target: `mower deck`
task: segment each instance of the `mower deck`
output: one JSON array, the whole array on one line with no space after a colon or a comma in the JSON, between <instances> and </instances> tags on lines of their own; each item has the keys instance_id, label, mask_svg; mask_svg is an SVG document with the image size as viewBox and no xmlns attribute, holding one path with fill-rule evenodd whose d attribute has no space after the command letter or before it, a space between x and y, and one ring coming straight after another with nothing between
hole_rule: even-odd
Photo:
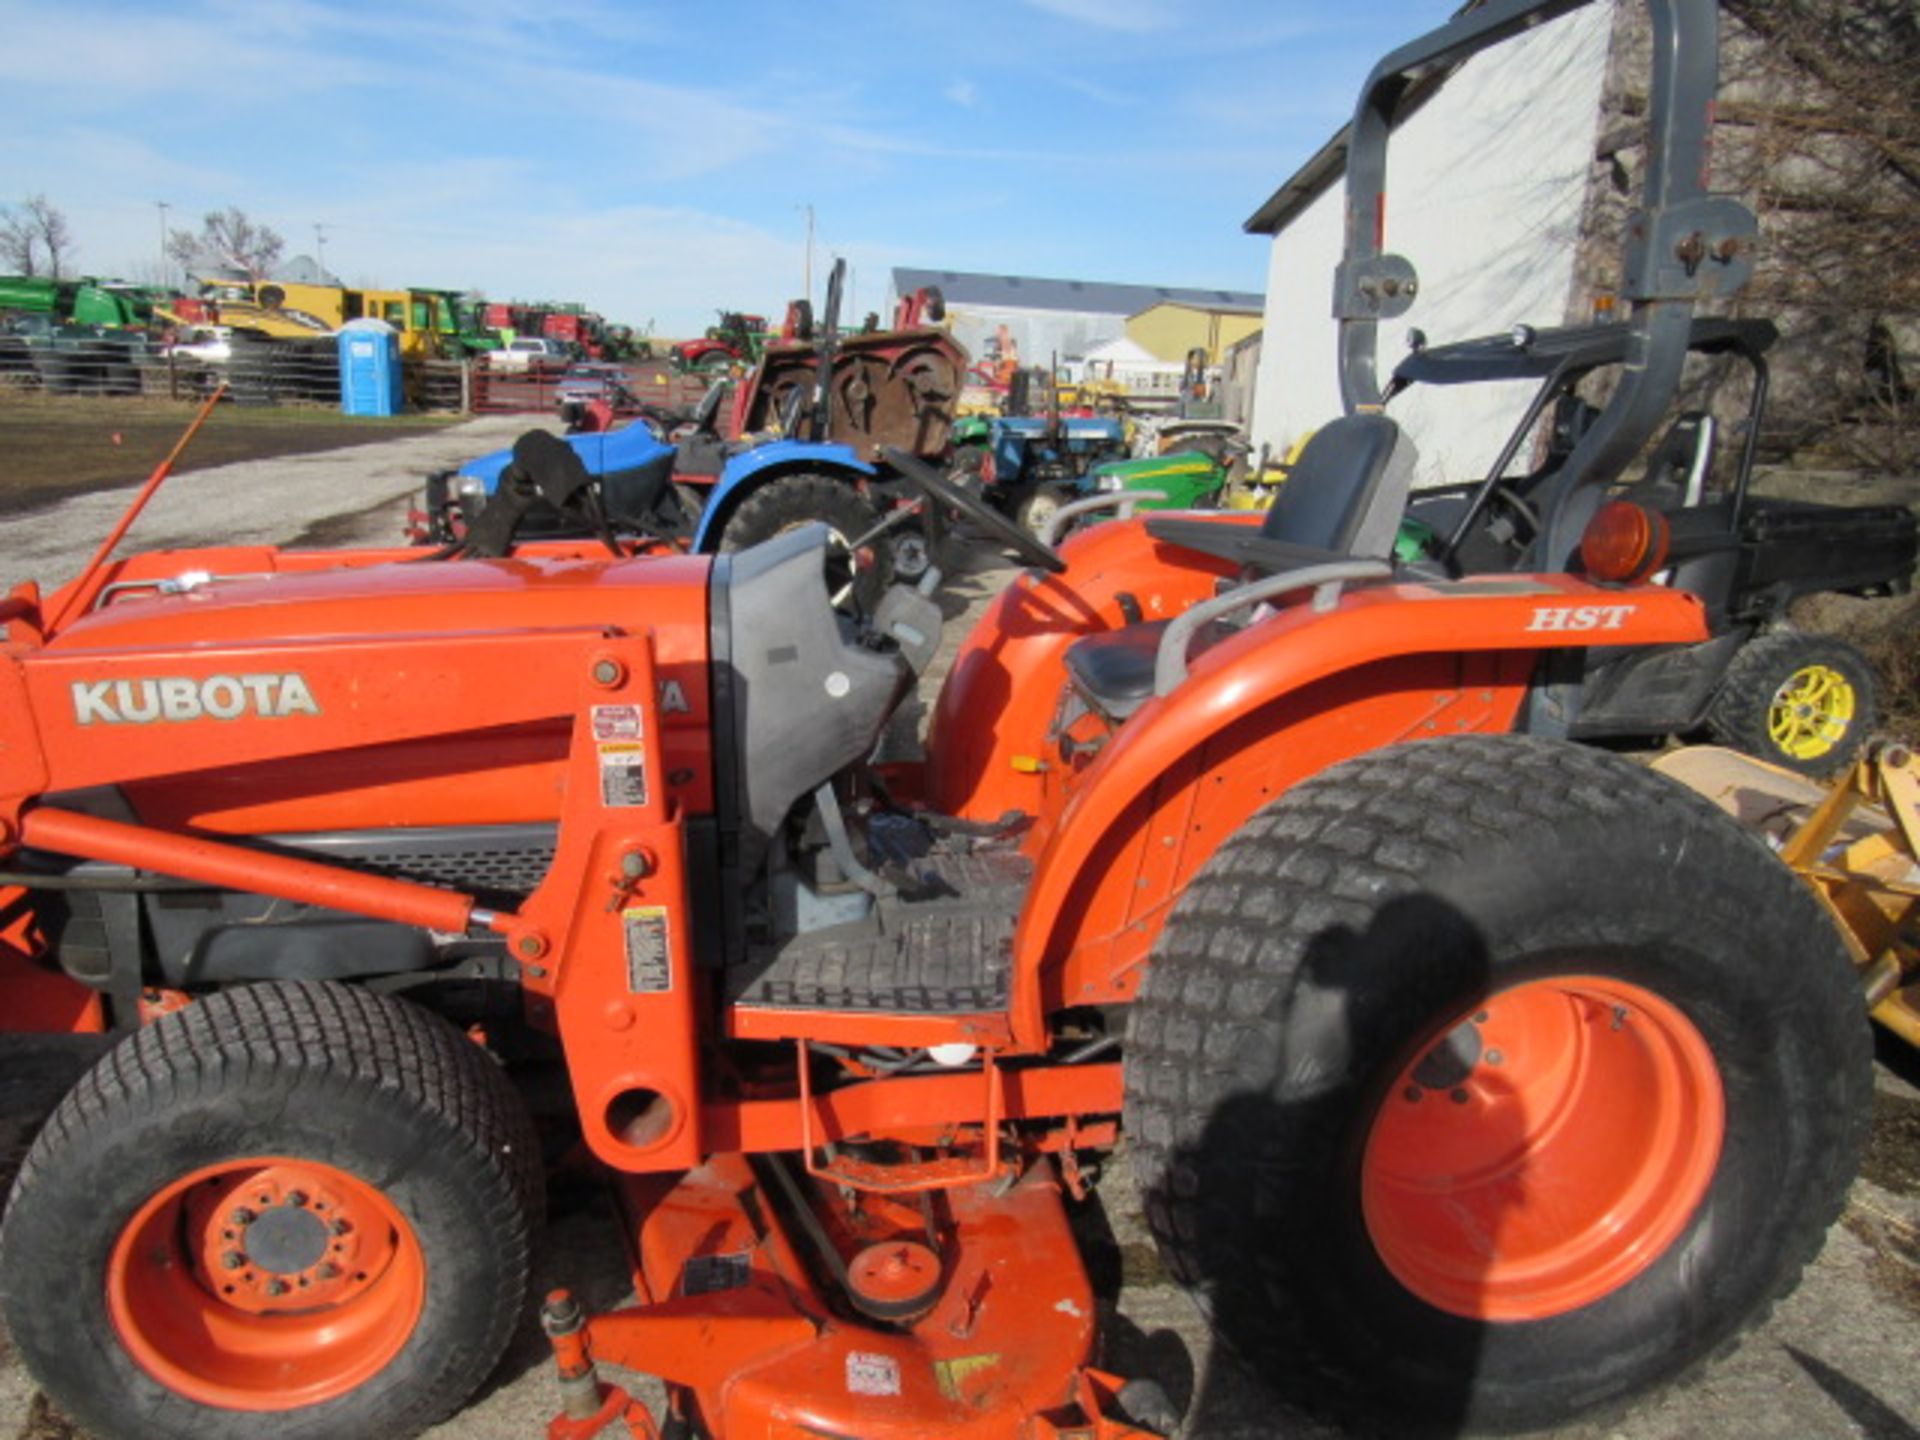
<instances>
[{"instance_id":1,"label":"mower deck","mask_svg":"<svg viewBox=\"0 0 1920 1440\"><path fill-rule=\"evenodd\" d=\"M587 1329L594 1358L658 1377L670 1388L676 1409L717 1437L781 1440L828 1435L901 1440L936 1434L953 1440L1062 1437L1122 1440L1151 1433L1102 1416L1119 1383L1087 1368L1095 1338L1095 1305L1050 1165L1034 1166L1017 1181L893 1199L823 1185L785 1160L717 1157L682 1177L623 1177L620 1188L634 1244L637 1305L594 1317ZM601 1391L600 1423L577 1422L560 1433L586 1440L625 1410Z\"/></svg>"}]
</instances>

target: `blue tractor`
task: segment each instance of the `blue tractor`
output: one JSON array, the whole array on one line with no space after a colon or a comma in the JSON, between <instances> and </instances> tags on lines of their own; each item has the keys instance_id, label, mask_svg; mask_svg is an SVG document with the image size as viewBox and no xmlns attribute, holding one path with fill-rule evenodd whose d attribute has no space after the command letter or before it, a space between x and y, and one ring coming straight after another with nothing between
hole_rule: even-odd
<instances>
[{"instance_id":1,"label":"blue tractor","mask_svg":"<svg viewBox=\"0 0 1920 1440\"><path fill-rule=\"evenodd\" d=\"M767 428L726 440L718 422L731 382L716 383L690 415L641 417L620 428L575 434L564 439L596 482L592 524L611 533L624 528L682 541L701 554L742 550L802 524L821 522L857 572L860 598L876 600L893 578L915 580L929 567L929 543L911 495L893 473L861 457L861 449L839 438L845 417L834 414L886 382L867 353L879 336L856 337L849 356L837 357L835 326L844 267L837 263L829 284L825 322L814 346L815 373L835 376L833 385L789 384L780 391L777 413L762 415L774 398L752 380L740 412L772 421ZM516 457L504 449L428 478L424 539L453 542L476 522ZM928 383L926 365L901 367L917 434L937 430L943 442L951 417L943 387ZM580 511L533 504L518 525L517 534L578 534L587 522Z\"/></svg>"}]
</instances>

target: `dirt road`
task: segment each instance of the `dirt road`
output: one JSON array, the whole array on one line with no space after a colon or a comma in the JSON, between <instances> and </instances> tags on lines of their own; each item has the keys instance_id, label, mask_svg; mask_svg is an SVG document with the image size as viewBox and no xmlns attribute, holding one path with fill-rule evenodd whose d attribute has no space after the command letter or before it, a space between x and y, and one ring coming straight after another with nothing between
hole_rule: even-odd
<instances>
[{"instance_id":1,"label":"dirt road","mask_svg":"<svg viewBox=\"0 0 1920 1440\"><path fill-rule=\"evenodd\" d=\"M1710 1368L1693 1385L1609 1423L1586 1423L1556 1432L1567 1440L1817 1440L1825 1437L1920 1440L1920 1104L1920 1058L1888 1046L1880 1065L1874 1147L1840 1224L1803 1285L1739 1351ZM1125 1156L1113 1158L1078 1223L1104 1311L1108 1369L1156 1378L1190 1412L1186 1434L1200 1440L1253 1440L1285 1435L1329 1440L1342 1433L1283 1406L1230 1357L1216 1352L1189 1301L1162 1271L1138 1209ZM213 538L292 539L325 522L333 539L385 542L395 536L404 504L424 470L508 441L519 424L490 420L363 454L340 452L189 475L151 531L174 543ZM434 1440L535 1440L555 1407L542 1342L530 1314L505 1361L467 1412L430 1433ZM568 1283L594 1306L615 1303L625 1288L613 1215L596 1190L558 1192L538 1285ZM47 579L68 574L110 521L115 504L74 501L27 530L0 524L0 550L19 579L23 553ZM67 1072L57 1057L0 1055L0 1168L37 1110L56 1096ZM74 1434L37 1399L31 1380L0 1342L0 1440L53 1440ZM1005 578L1006 567L982 561L955 584L947 651Z\"/></svg>"}]
</instances>

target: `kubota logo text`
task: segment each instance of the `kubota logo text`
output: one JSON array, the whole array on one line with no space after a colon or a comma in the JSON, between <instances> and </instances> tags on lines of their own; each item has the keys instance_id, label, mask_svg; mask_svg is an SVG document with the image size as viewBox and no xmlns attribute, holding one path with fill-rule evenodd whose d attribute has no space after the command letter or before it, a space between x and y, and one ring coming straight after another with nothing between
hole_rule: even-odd
<instances>
[{"instance_id":1,"label":"kubota logo text","mask_svg":"<svg viewBox=\"0 0 1920 1440\"><path fill-rule=\"evenodd\" d=\"M1602 606L1579 606L1535 607L1526 631L1571 631L1618 630L1637 607L1630 605L1606 605Z\"/></svg>"},{"instance_id":2,"label":"kubota logo text","mask_svg":"<svg viewBox=\"0 0 1920 1440\"><path fill-rule=\"evenodd\" d=\"M79 725L197 721L202 719L233 720L249 715L268 719L322 713L303 677L299 673L269 674L216 675L203 678L174 677L72 682L71 691L76 720Z\"/></svg>"}]
</instances>

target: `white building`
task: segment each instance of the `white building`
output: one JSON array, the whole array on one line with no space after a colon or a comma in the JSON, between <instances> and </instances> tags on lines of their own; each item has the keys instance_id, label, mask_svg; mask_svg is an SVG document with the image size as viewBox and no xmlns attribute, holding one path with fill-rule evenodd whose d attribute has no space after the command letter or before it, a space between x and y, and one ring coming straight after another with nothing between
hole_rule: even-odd
<instances>
[{"instance_id":1,"label":"white building","mask_svg":"<svg viewBox=\"0 0 1920 1440\"><path fill-rule=\"evenodd\" d=\"M996 346L999 329L1004 326L1023 366L1080 366L1097 346L1124 337L1128 318L1168 301L1203 309L1259 310L1264 297L1242 292L901 268L892 270L893 302L919 288L938 287L946 301L951 329L977 361L987 359Z\"/></svg>"},{"instance_id":2,"label":"white building","mask_svg":"<svg viewBox=\"0 0 1920 1440\"><path fill-rule=\"evenodd\" d=\"M1587 318L1575 271L1579 236L1599 147L1603 86L1610 59L1613 5L1583 8L1466 62L1418 105L1403 111L1389 150L1385 248L1412 259L1420 277L1420 296L1407 316L1378 327L1382 378L1405 350L1409 328L1418 327L1434 344L1504 330L1518 322L1549 326ZM1336 324L1331 315L1334 269L1341 254L1346 133L1343 128L1245 223L1248 232L1273 235L1261 360L1253 407L1254 441L1282 454L1296 438L1340 414ZM1422 393L1416 386L1391 411L1420 447L1419 484L1478 477L1521 412L1533 387L1477 385Z\"/></svg>"}]
</instances>

